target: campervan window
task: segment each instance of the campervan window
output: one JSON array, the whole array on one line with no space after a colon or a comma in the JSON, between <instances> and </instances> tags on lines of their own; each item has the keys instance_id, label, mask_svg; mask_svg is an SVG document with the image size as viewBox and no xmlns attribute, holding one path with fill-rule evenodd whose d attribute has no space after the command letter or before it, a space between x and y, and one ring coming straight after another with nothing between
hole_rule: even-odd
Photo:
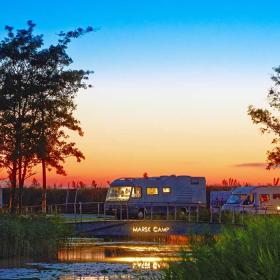
<instances>
[{"instance_id":1,"label":"campervan window","mask_svg":"<svg viewBox=\"0 0 280 280\"><path fill-rule=\"evenodd\" d=\"M280 194L273 194L273 199L275 199L280 200Z\"/></svg>"},{"instance_id":2,"label":"campervan window","mask_svg":"<svg viewBox=\"0 0 280 280\"><path fill-rule=\"evenodd\" d=\"M132 190L131 197L134 198L141 198L142 194L142 188L140 187L133 187Z\"/></svg>"},{"instance_id":3,"label":"campervan window","mask_svg":"<svg viewBox=\"0 0 280 280\"><path fill-rule=\"evenodd\" d=\"M121 186L119 187L110 187L108 194L107 200L111 200L124 201L128 200L130 196L131 191L131 187L129 186Z\"/></svg>"},{"instance_id":4,"label":"campervan window","mask_svg":"<svg viewBox=\"0 0 280 280\"><path fill-rule=\"evenodd\" d=\"M259 199L261 203L266 202L267 202L271 199L270 198L269 194L260 194L259 197Z\"/></svg>"},{"instance_id":5,"label":"campervan window","mask_svg":"<svg viewBox=\"0 0 280 280\"><path fill-rule=\"evenodd\" d=\"M247 195L245 194L232 194L227 201L228 204L239 204L244 201L247 197Z\"/></svg>"},{"instance_id":6,"label":"campervan window","mask_svg":"<svg viewBox=\"0 0 280 280\"><path fill-rule=\"evenodd\" d=\"M146 191L147 193L147 195L158 195L158 188L156 187L147 187Z\"/></svg>"},{"instance_id":7,"label":"campervan window","mask_svg":"<svg viewBox=\"0 0 280 280\"><path fill-rule=\"evenodd\" d=\"M254 195L252 194L250 194L243 203L243 205L250 205L254 203Z\"/></svg>"},{"instance_id":8,"label":"campervan window","mask_svg":"<svg viewBox=\"0 0 280 280\"><path fill-rule=\"evenodd\" d=\"M167 194L171 193L171 188L169 187L163 187L162 192L163 190L163 193Z\"/></svg>"}]
</instances>

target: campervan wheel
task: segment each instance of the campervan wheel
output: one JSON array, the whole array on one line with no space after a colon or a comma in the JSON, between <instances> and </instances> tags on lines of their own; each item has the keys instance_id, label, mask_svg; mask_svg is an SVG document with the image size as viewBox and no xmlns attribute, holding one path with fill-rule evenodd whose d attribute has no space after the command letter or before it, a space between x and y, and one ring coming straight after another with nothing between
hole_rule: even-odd
<instances>
[{"instance_id":1,"label":"campervan wheel","mask_svg":"<svg viewBox=\"0 0 280 280\"><path fill-rule=\"evenodd\" d=\"M143 207L141 210L140 208L137 215L138 219L144 219L145 211L145 210Z\"/></svg>"},{"instance_id":2,"label":"campervan wheel","mask_svg":"<svg viewBox=\"0 0 280 280\"><path fill-rule=\"evenodd\" d=\"M185 208L181 208L179 211L179 218L185 219L187 217L188 213L187 209Z\"/></svg>"}]
</instances>

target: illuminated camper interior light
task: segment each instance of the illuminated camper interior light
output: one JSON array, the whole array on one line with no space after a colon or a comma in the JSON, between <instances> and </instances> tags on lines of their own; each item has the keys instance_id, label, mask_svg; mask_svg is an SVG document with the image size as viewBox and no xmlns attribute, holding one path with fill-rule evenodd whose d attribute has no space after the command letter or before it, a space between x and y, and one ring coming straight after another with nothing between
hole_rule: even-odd
<instances>
[{"instance_id":1,"label":"illuminated camper interior light","mask_svg":"<svg viewBox=\"0 0 280 280\"><path fill-rule=\"evenodd\" d=\"M280 211L280 206L277 206L277 211Z\"/></svg>"},{"instance_id":2,"label":"illuminated camper interior light","mask_svg":"<svg viewBox=\"0 0 280 280\"><path fill-rule=\"evenodd\" d=\"M122 186L120 187L112 187L110 188L108 193L107 200L113 200L124 201L129 199L131 191L131 187L129 186Z\"/></svg>"},{"instance_id":3,"label":"illuminated camper interior light","mask_svg":"<svg viewBox=\"0 0 280 280\"><path fill-rule=\"evenodd\" d=\"M171 192L171 188L169 187L163 187L163 193L170 193Z\"/></svg>"},{"instance_id":4,"label":"illuminated camper interior light","mask_svg":"<svg viewBox=\"0 0 280 280\"><path fill-rule=\"evenodd\" d=\"M158 195L158 188L156 187L147 187L146 192L147 190L147 195Z\"/></svg>"}]
</instances>

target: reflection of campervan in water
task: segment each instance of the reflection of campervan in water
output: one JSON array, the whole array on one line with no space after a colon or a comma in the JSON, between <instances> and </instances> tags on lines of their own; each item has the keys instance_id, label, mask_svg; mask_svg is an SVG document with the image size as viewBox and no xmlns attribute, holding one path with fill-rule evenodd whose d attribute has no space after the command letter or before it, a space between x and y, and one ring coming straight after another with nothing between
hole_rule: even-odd
<instances>
[{"instance_id":1,"label":"reflection of campervan in water","mask_svg":"<svg viewBox=\"0 0 280 280\"><path fill-rule=\"evenodd\" d=\"M226 210L233 211L233 210L238 212L242 211L247 212L254 212L262 214L277 213L280 209L280 187L264 187L249 186L245 187L236 188L221 209Z\"/></svg>"},{"instance_id":2,"label":"reflection of campervan in water","mask_svg":"<svg viewBox=\"0 0 280 280\"><path fill-rule=\"evenodd\" d=\"M197 205L206 205L206 183L204 177L177 176L172 175L170 176L166 176L143 178L123 178L113 181L110 186L106 199L106 211L111 212L119 211L121 204L125 204L125 209L129 209L129 215L141 218L151 209L151 204L154 208L155 212L166 212L166 206L170 204L171 212L175 206L186 210L187 206L197 207Z\"/></svg>"}]
</instances>

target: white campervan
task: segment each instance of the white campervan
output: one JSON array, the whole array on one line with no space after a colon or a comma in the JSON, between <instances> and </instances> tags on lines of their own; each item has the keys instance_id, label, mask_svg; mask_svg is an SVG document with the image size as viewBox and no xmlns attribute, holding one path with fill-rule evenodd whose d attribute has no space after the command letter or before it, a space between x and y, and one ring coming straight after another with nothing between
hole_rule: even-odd
<instances>
[{"instance_id":1,"label":"white campervan","mask_svg":"<svg viewBox=\"0 0 280 280\"><path fill-rule=\"evenodd\" d=\"M225 210L241 212L241 211L245 212L263 214L275 214L280 213L280 187L252 186L247 186L245 187L239 187L232 191L231 195L228 199L226 203L223 205L222 210Z\"/></svg>"},{"instance_id":2,"label":"white campervan","mask_svg":"<svg viewBox=\"0 0 280 280\"><path fill-rule=\"evenodd\" d=\"M206 181L204 177L178 176L173 175L169 176L164 176L144 178L146 177L138 178L121 178L112 182L108 191L105 204L106 211L115 213L119 210L121 205L125 205L126 209L128 209L130 217L131 216L142 218L153 206L155 211L160 212L165 212L167 206L185 209L189 206L196 207L199 205L206 206Z\"/></svg>"}]
</instances>

